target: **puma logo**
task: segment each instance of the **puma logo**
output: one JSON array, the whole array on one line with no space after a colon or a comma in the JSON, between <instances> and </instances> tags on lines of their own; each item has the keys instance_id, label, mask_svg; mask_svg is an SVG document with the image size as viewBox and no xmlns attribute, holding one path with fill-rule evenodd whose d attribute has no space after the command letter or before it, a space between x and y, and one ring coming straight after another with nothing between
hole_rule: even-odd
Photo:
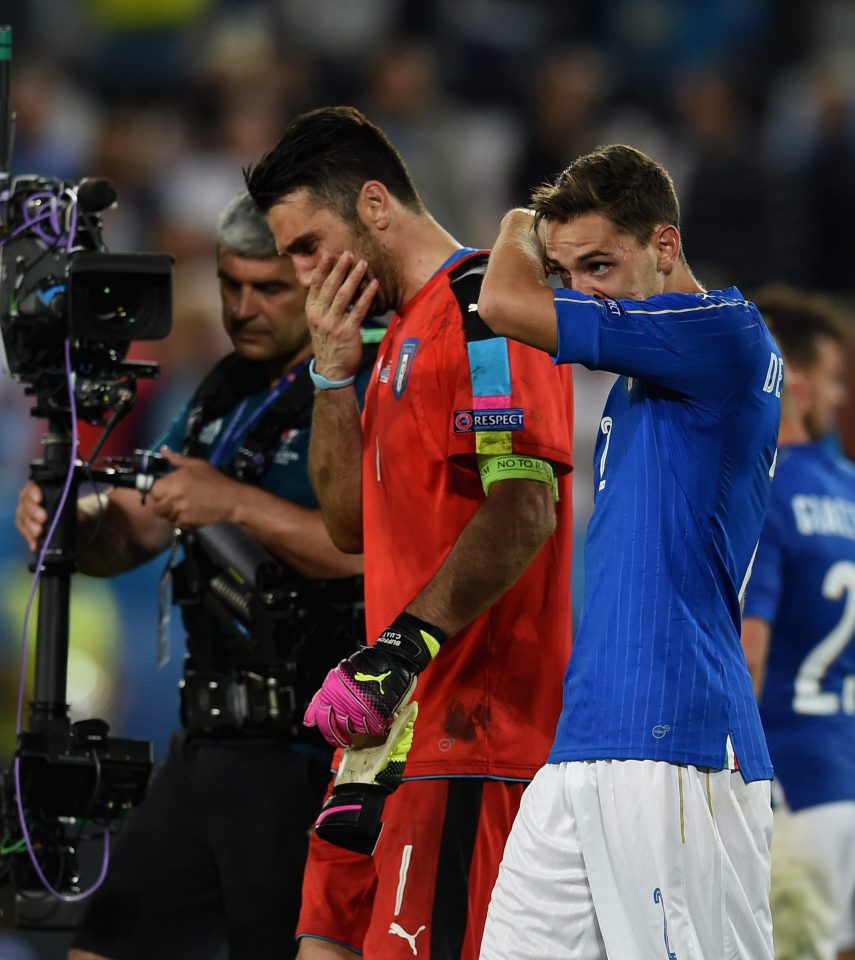
<instances>
[{"instance_id":1,"label":"puma logo","mask_svg":"<svg viewBox=\"0 0 855 960\"><path fill-rule=\"evenodd\" d=\"M398 935L408 942L412 950L414 956L418 955L416 943L416 939L421 932L426 929L425 925L421 925L415 933L411 935L400 926L397 922L392 922L389 928L389 934Z\"/></svg>"},{"instance_id":2,"label":"puma logo","mask_svg":"<svg viewBox=\"0 0 855 960\"><path fill-rule=\"evenodd\" d=\"M379 686L381 695L384 694L383 685L383 681L390 675L391 671L388 671L378 675L372 675L358 671L354 673L354 677L357 681L364 682L377 682Z\"/></svg>"}]
</instances>

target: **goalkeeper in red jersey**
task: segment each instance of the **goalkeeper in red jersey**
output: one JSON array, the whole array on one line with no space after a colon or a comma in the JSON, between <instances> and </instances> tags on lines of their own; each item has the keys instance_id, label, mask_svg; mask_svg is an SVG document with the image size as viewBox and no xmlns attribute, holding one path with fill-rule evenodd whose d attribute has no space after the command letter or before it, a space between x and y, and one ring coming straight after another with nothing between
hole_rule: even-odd
<instances>
[{"instance_id":1,"label":"goalkeeper in red jersey","mask_svg":"<svg viewBox=\"0 0 855 960\"><path fill-rule=\"evenodd\" d=\"M375 960L401 960L415 956L476 958L490 891L523 788L546 757L560 706L562 675L570 649L571 458L572 410L570 371L556 369L546 355L492 334L477 314L477 299L489 253L458 244L426 211L396 150L383 133L352 107L319 109L294 119L277 145L247 174L248 189L267 216L281 254L291 257L300 282L309 287L307 310L314 340L316 400L309 468L327 526L340 549L365 552L367 636L378 639L332 669L306 715L332 742L348 746L357 735L384 735L409 695L418 702L418 716L401 786L386 800L381 837L369 856L313 838L298 929L303 960L364 954ZM360 325L367 316L392 311L360 416L352 385L361 354Z\"/></svg>"}]
</instances>

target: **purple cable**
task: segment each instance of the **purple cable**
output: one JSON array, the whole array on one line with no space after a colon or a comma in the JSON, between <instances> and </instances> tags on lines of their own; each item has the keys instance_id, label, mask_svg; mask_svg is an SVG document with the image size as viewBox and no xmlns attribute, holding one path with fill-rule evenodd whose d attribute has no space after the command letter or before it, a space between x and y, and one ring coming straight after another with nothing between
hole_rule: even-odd
<instances>
[{"instance_id":1,"label":"purple cable","mask_svg":"<svg viewBox=\"0 0 855 960\"><path fill-rule=\"evenodd\" d=\"M67 236L62 233L63 226L60 217L60 207L57 202L59 198L56 194L46 191L42 191L29 195L28 202L24 209L24 219L20 226L0 241L0 246L21 233L31 232L46 245L63 244L66 248L71 246L76 232L78 215L76 200L73 195L69 194L71 201L69 208L69 226ZM49 201L49 205L33 215L28 203L36 200ZM41 225L45 221L49 221L52 233L46 232ZM4 199L9 199L7 193Z\"/></svg>"},{"instance_id":2,"label":"purple cable","mask_svg":"<svg viewBox=\"0 0 855 960\"><path fill-rule=\"evenodd\" d=\"M0 239L0 247L12 239L22 233L32 230L36 232L33 227L44 220L49 219L50 215L50 211L45 211L32 221L27 221L23 223L4 238ZM45 242L51 242L48 238Z\"/></svg>"},{"instance_id":3,"label":"purple cable","mask_svg":"<svg viewBox=\"0 0 855 960\"><path fill-rule=\"evenodd\" d=\"M16 806L23 835L32 865L44 888L53 896L61 901L71 903L80 901L87 898L97 890L105 880L109 865L109 832L105 829L101 867L98 877L88 889L75 894L67 894L56 890L46 877L38 861L37 856L33 847L27 826L23 806L20 782L20 760L17 756L14 761L15 791Z\"/></svg>"},{"instance_id":4,"label":"purple cable","mask_svg":"<svg viewBox=\"0 0 855 960\"><path fill-rule=\"evenodd\" d=\"M62 225L58 213L57 196L49 193L32 194L29 200L38 199L44 199L50 201L48 209L44 211L45 219L49 219L52 234L46 234L38 224L43 220L41 213L30 219L30 211L27 207L28 224L32 225L32 232L44 242L49 245L62 244L63 240L62 233Z\"/></svg>"},{"instance_id":5,"label":"purple cable","mask_svg":"<svg viewBox=\"0 0 855 960\"><path fill-rule=\"evenodd\" d=\"M72 452L65 484L52 521L49 527L36 563L36 569L24 616L23 638L16 724L16 734L22 732L30 616L46 554L69 495L74 475L76 456L79 442L74 384L74 375L71 364L71 343L67 338L64 343L65 364L71 421L71 440ZM102 863L99 875L91 887L77 894L65 894L54 889L42 870L32 845L24 811L20 781L20 760L17 756L14 762L15 800L23 836L32 864L45 889L58 899L67 902L75 902L86 898L98 889L105 879L109 863L109 832L105 830Z\"/></svg>"}]
</instances>

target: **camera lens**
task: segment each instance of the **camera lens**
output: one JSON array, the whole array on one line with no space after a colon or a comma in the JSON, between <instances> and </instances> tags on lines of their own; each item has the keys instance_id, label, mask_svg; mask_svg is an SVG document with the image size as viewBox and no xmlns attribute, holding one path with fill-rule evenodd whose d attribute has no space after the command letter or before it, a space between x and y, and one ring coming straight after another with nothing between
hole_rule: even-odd
<instances>
[{"instance_id":1,"label":"camera lens","mask_svg":"<svg viewBox=\"0 0 855 960\"><path fill-rule=\"evenodd\" d=\"M99 321L126 329L134 326L137 322L142 299L138 285L129 283L114 275L105 282L93 285L90 291L90 306L92 313Z\"/></svg>"},{"instance_id":2,"label":"camera lens","mask_svg":"<svg viewBox=\"0 0 855 960\"><path fill-rule=\"evenodd\" d=\"M98 251L80 251L75 253L69 267L69 329L78 338L98 342L120 342L135 339L158 339L169 333L171 318L171 282L172 258L162 254L111 254Z\"/></svg>"}]
</instances>

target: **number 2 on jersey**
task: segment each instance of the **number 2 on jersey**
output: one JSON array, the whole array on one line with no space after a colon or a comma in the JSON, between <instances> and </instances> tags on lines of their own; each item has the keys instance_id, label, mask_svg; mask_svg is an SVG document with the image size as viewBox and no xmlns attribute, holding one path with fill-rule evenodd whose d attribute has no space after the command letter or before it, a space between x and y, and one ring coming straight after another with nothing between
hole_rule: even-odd
<instances>
[{"instance_id":1,"label":"number 2 on jersey","mask_svg":"<svg viewBox=\"0 0 855 960\"><path fill-rule=\"evenodd\" d=\"M812 650L803 662L795 678L795 693L792 704L794 712L813 715L831 715L841 712L849 714L855 713L855 676L845 676L841 694L822 690L821 686L833 663L843 652L855 633L855 563L848 561L839 561L831 566L823 581L822 594L826 599L838 601L845 596L845 600L842 614L836 625Z\"/></svg>"},{"instance_id":2,"label":"number 2 on jersey","mask_svg":"<svg viewBox=\"0 0 855 960\"><path fill-rule=\"evenodd\" d=\"M604 473L607 456L608 456L612 425L613 422L611 417L607 416L602 418L600 425L600 429L605 437L605 445L599 463L599 478L598 491L602 491L607 483L604 477Z\"/></svg>"}]
</instances>

